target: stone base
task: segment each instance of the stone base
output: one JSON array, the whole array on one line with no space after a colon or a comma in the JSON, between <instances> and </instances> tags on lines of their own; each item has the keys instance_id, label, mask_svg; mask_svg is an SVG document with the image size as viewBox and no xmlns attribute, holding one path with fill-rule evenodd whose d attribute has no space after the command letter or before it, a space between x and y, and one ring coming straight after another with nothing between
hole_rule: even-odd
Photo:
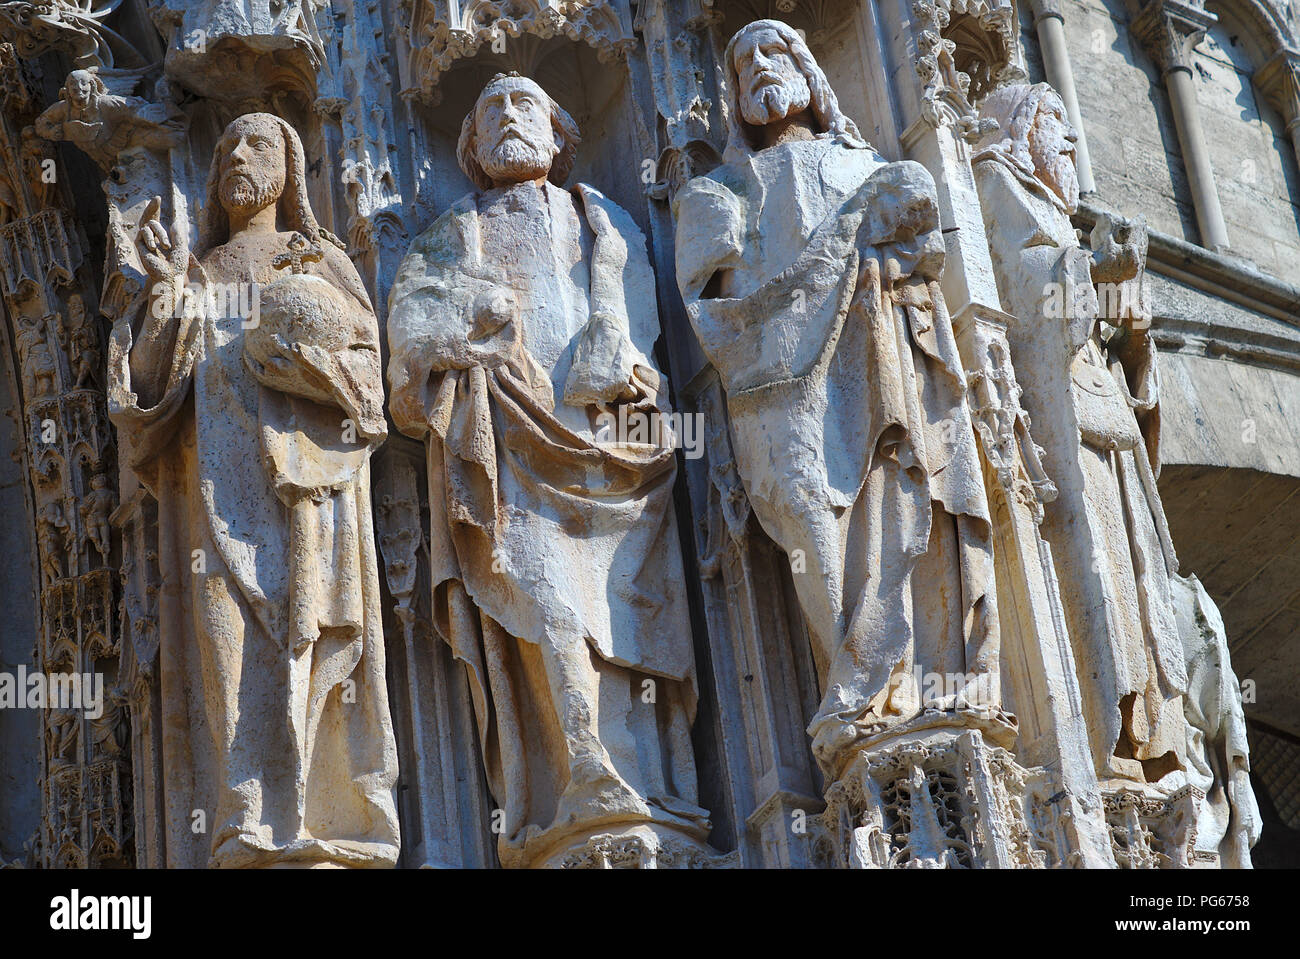
<instances>
[{"instance_id":1,"label":"stone base","mask_svg":"<svg viewBox=\"0 0 1300 959\"><path fill-rule=\"evenodd\" d=\"M1205 793L1193 785L1184 785L1174 791L1162 790L1155 785L1118 781L1101 783L1104 809L1115 860L1120 868L1147 869L1216 867L1218 857L1212 854L1198 853L1195 849L1198 816Z\"/></svg>"},{"instance_id":2,"label":"stone base","mask_svg":"<svg viewBox=\"0 0 1300 959\"><path fill-rule=\"evenodd\" d=\"M623 826L606 826L587 834L573 837L560 848L534 863L533 868L594 869L646 869L733 868L739 863L736 854L723 855L694 837L661 824L639 823Z\"/></svg>"},{"instance_id":3,"label":"stone base","mask_svg":"<svg viewBox=\"0 0 1300 959\"><path fill-rule=\"evenodd\" d=\"M833 868L976 868L1045 867L1046 854L1034 848L1025 813L1025 783L1028 776L1006 748L991 743L985 731L999 739L1009 724L1000 714L930 711L862 742L826 795L827 808L820 820L822 829L814 845L818 865Z\"/></svg>"}]
</instances>

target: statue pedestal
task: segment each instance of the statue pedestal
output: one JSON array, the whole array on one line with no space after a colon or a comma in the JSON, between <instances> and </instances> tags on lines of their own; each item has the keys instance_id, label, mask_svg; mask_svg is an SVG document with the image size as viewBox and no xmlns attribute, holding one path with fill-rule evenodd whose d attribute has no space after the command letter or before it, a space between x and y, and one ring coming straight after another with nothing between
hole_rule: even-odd
<instances>
[{"instance_id":1,"label":"statue pedestal","mask_svg":"<svg viewBox=\"0 0 1300 959\"><path fill-rule=\"evenodd\" d=\"M1103 803L1114 857L1119 868L1143 869L1218 868L1218 855L1195 850L1198 817L1205 795L1197 786L1185 785L1170 792L1149 784L1111 781L1101 783Z\"/></svg>"},{"instance_id":2,"label":"statue pedestal","mask_svg":"<svg viewBox=\"0 0 1300 959\"><path fill-rule=\"evenodd\" d=\"M838 779L826 790L827 808L820 821L824 832L815 843L819 865L835 868L1029 868L1046 866L1046 853L1035 848L1025 807L1029 772L1018 765L1006 747L1015 741L1014 719L998 711L926 711L913 719L858 743Z\"/></svg>"},{"instance_id":3,"label":"statue pedestal","mask_svg":"<svg viewBox=\"0 0 1300 959\"><path fill-rule=\"evenodd\" d=\"M650 869L729 868L738 864L738 856L720 854L700 839L680 830L657 823L637 823L600 827L585 834L572 837L561 846L533 863L534 868L589 869Z\"/></svg>"}]
</instances>

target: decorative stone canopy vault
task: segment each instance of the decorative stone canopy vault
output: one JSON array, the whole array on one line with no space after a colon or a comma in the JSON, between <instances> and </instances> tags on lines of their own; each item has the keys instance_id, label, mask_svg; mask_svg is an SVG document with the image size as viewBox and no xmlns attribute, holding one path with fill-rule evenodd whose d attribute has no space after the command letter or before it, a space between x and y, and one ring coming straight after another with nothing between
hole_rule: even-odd
<instances>
[{"instance_id":1,"label":"decorative stone canopy vault","mask_svg":"<svg viewBox=\"0 0 1300 959\"><path fill-rule=\"evenodd\" d=\"M408 91L432 106L440 100L436 85L458 60L473 58L485 47L501 54L514 45L507 42L530 36L543 40L562 37L594 47L602 64L621 60L636 43L624 2L603 0L402 0L409 22L407 37L410 52L407 73ZM529 64L517 61L514 65L525 73Z\"/></svg>"}]
</instances>

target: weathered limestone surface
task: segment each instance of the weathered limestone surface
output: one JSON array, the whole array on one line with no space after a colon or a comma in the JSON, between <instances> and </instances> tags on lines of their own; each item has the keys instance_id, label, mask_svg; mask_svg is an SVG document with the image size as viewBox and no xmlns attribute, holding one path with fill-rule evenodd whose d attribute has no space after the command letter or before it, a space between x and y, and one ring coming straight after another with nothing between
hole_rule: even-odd
<instances>
[{"instance_id":1,"label":"weathered limestone surface","mask_svg":"<svg viewBox=\"0 0 1300 959\"><path fill-rule=\"evenodd\" d=\"M17 599L0 636L0 865L671 868L784 866L849 868L1247 867L1274 825L1249 756L1261 721L1295 733L1296 554L1300 297L1284 271L1300 248L1294 200L1300 132L1300 50L1294 14L1266 0L1230 9L1162 0L1131 9L1103 0L509 0L106 1L83 5L0 1L0 285L14 469L0 470L5 586ZM16 702L17 672L103 680L98 702ZM1086 127L1095 191L1080 198L1067 105Z\"/></svg>"},{"instance_id":2,"label":"weathered limestone surface","mask_svg":"<svg viewBox=\"0 0 1300 959\"><path fill-rule=\"evenodd\" d=\"M428 440L435 624L470 674L489 783L505 814L499 847L503 866L555 861L603 832L633 835L706 855L707 813L698 806L690 733L697 698L680 551L670 513L675 464L664 380L650 358L659 323L644 238L626 213L589 185L564 189L580 135L571 118L533 81L504 74L490 82L465 121L457 154L479 191L455 204L418 239L397 273L389 315L391 405L398 428ZM640 423L639 436L609 435L620 415Z\"/></svg>"},{"instance_id":3,"label":"weathered limestone surface","mask_svg":"<svg viewBox=\"0 0 1300 959\"><path fill-rule=\"evenodd\" d=\"M353 265L317 224L305 194L305 162L298 136L284 121L267 114L248 114L228 126L213 157L200 233L193 247L161 225L157 199L146 213L137 240L151 284L139 316L119 321L109 362L111 417L130 443L130 467L158 502L160 581L158 605L166 859L170 866L392 865L400 843L392 789L397 770L385 682L377 564L371 521L368 459L385 436L377 322ZM259 304L256 326L235 297L209 295L219 287L256 287ZM211 831L193 831L193 809L209 819ZM187 277L205 295L188 298Z\"/></svg>"}]
</instances>

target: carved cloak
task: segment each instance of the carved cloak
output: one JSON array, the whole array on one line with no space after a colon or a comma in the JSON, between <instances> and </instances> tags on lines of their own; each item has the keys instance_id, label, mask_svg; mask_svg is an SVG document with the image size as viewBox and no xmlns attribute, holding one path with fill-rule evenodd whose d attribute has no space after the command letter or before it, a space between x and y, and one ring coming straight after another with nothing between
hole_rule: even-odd
<instances>
[{"instance_id":1,"label":"carved cloak","mask_svg":"<svg viewBox=\"0 0 1300 959\"><path fill-rule=\"evenodd\" d=\"M296 361L336 399L328 406L263 386L245 362L239 310L188 309L174 323L171 357L141 383L131 382L132 319L149 306L146 297L115 326L110 352L109 408L131 468L158 501L159 538L158 661L161 707L165 864L169 866L236 866L325 861L343 865L380 866L395 864L400 840L394 798L398 762L387 702L377 557L372 531L368 457L385 436L377 321L347 255L323 241L324 259L307 270L332 285L351 306L352 348L331 354L305 349ZM278 277L267 262L253 275L232 269L217 247L190 280L267 285Z\"/></svg>"},{"instance_id":2,"label":"carved cloak","mask_svg":"<svg viewBox=\"0 0 1300 959\"><path fill-rule=\"evenodd\" d=\"M658 329L653 280L641 233L625 212L586 185L569 192L550 183L510 187L518 195L532 190L548 224L538 229L539 276L516 276L485 250L481 211L488 202L504 202L502 190L468 196L449 209L414 244L399 270L390 299L390 408L399 430L427 440L431 511L430 552L436 628L469 671L489 782L507 817L500 848L504 865L524 863L521 849L561 820L567 796L577 788L559 755L541 758L563 694L532 677L543 674L556 683L552 661L596 652L602 716L563 715L553 735L565 738L570 764L581 750L608 750L619 777L639 796L606 803L605 818L669 821L702 833L705 812L695 806L695 772L689 737L697 700L684 578L671 498L676 465L671 442L658 430L642 444L609 443L596 428L593 383L611 378L636 385L641 412L667 411L650 357ZM470 339L479 340L483 305L503 290L521 305L506 327L518 335L504 363L489 369L466 357ZM658 678L658 721L638 704L606 701L632 678L618 668ZM568 345L539 363L530 342L553 335L568 321ZM616 745L630 736L641 758L617 755ZM607 739L605 712L628 723ZM602 744L581 744L599 718ZM560 260L578 248L580 263Z\"/></svg>"},{"instance_id":3,"label":"carved cloak","mask_svg":"<svg viewBox=\"0 0 1300 959\"><path fill-rule=\"evenodd\" d=\"M1041 526L1057 563L1084 703L1084 714L1098 775L1153 780L1183 765L1185 738L1182 697L1188 681L1174 615L1171 581L1178 568L1155 481L1158 468L1158 395L1154 347L1148 340L1138 355L1121 354L1102 338L1095 295L1091 296L1090 255L1081 249L1061 199L1003 150L990 149L977 154L974 168L1003 306L1020 321L1008 331L1026 410L1033 419L1035 440L1045 448L1044 465L1059 491Z\"/></svg>"},{"instance_id":4,"label":"carved cloak","mask_svg":"<svg viewBox=\"0 0 1300 959\"><path fill-rule=\"evenodd\" d=\"M965 379L938 282L911 273L920 252L911 241L938 230L933 181L918 163L887 164L873 151L824 138L770 148L690 182L677 199L677 261L679 282L696 334L725 386L738 471L763 528L791 558L796 588L822 672L824 699L809 728L815 754L833 776L841 749L862 733L913 717L918 708L912 670L974 674L981 688L966 691L971 701L997 703L998 639L989 515L965 393ZM720 272L729 274L730 289L712 289Z\"/></svg>"}]
</instances>

